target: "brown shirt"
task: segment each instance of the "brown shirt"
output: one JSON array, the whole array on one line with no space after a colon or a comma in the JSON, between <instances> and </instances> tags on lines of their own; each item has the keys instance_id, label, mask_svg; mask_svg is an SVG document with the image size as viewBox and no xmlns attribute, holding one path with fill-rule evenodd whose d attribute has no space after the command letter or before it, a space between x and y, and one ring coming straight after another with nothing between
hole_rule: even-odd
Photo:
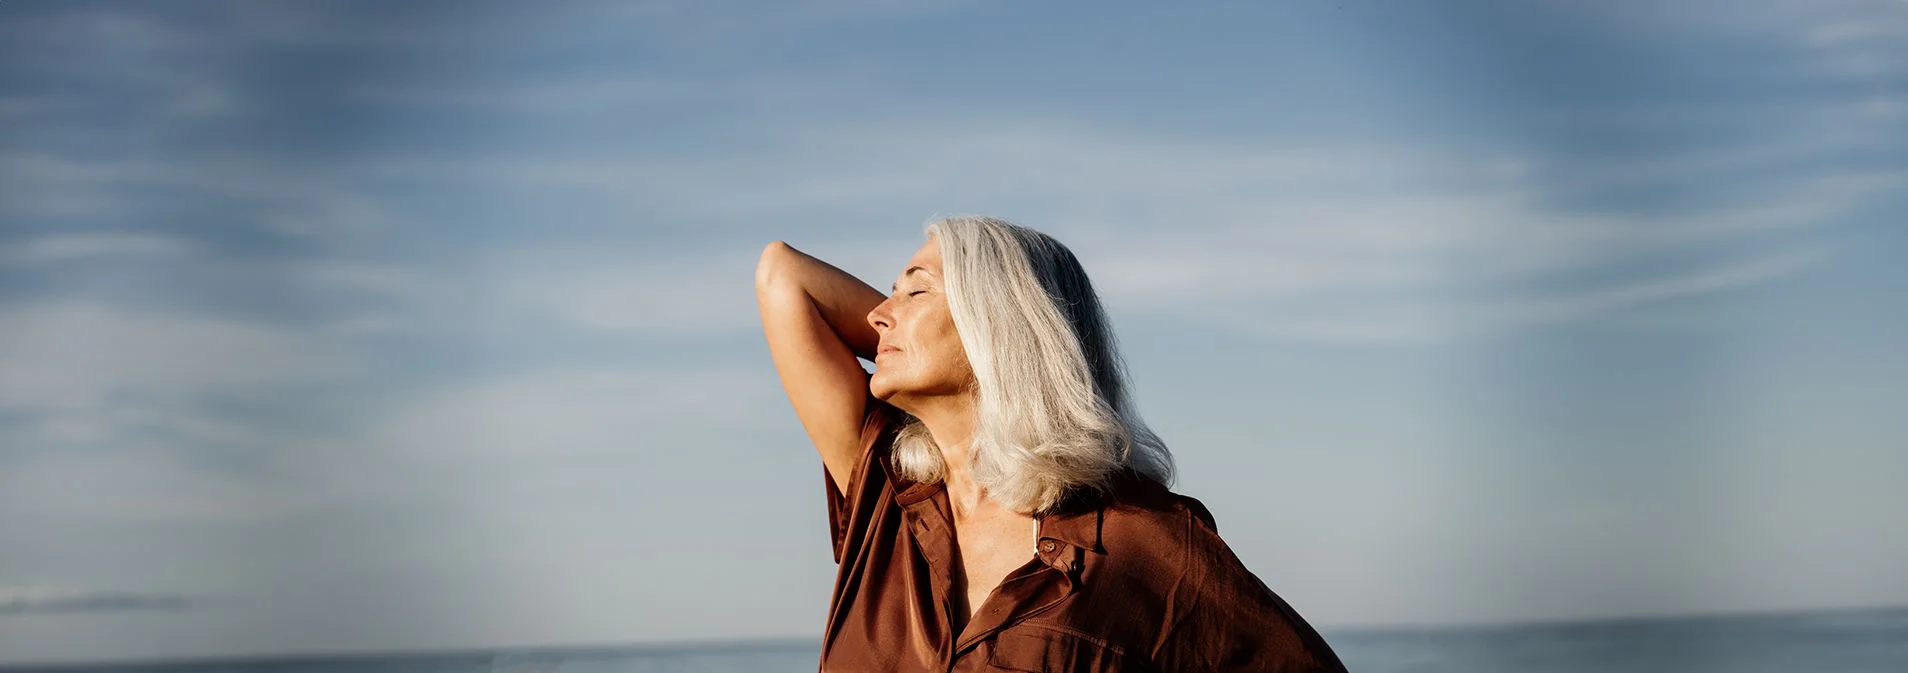
<instances>
[{"instance_id":1,"label":"brown shirt","mask_svg":"<svg viewBox=\"0 0 1908 673\"><path fill-rule=\"evenodd\" d=\"M1173 493L1155 482L1124 472L1110 498L1081 503L1041 517L1028 562L1008 575L958 634L954 630L951 565L958 554L944 485L913 483L892 470L886 459L903 412L870 395L861 435L861 451L844 498L823 470L838 570L823 640L820 669L825 673L1016 671L1059 673L1114 671L1274 671L1294 673L1344 673L1344 667L1320 635L1241 563L1217 534L1211 513L1196 499Z\"/></svg>"}]
</instances>

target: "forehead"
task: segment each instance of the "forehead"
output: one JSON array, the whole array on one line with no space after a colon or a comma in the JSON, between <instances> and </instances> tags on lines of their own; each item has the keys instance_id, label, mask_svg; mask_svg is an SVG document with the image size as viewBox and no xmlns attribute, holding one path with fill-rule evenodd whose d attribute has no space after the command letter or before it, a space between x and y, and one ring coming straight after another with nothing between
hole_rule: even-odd
<instances>
[{"instance_id":1,"label":"forehead","mask_svg":"<svg viewBox=\"0 0 1908 673\"><path fill-rule=\"evenodd\" d=\"M933 270L939 270L941 258L938 242L931 236L913 255L909 261L910 266L917 265L928 267Z\"/></svg>"},{"instance_id":2,"label":"forehead","mask_svg":"<svg viewBox=\"0 0 1908 673\"><path fill-rule=\"evenodd\" d=\"M899 276L904 278L924 270L931 274L938 275L941 270L941 257L938 246L933 239L929 239L926 243L913 254Z\"/></svg>"},{"instance_id":3,"label":"forehead","mask_svg":"<svg viewBox=\"0 0 1908 673\"><path fill-rule=\"evenodd\" d=\"M900 283L911 277L918 277L925 281L929 276L938 276L941 269L941 263L938 247L931 237L910 259L906 267L897 278L894 288L898 288Z\"/></svg>"}]
</instances>

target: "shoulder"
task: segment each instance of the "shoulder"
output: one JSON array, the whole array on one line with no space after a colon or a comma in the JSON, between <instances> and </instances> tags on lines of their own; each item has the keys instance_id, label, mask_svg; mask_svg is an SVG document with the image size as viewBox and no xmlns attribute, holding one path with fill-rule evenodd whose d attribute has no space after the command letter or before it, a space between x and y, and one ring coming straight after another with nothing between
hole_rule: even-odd
<instances>
[{"instance_id":1,"label":"shoulder","mask_svg":"<svg viewBox=\"0 0 1908 673\"><path fill-rule=\"evenodd\" d=\"M1120 577L1124 583L1165 603L1169 601L1188 575L1203 575L1190 566L1210 557L1205 551L1218 541L1212 514L1198 499L1171 491L1165 486L1147 479L1128 476L1115 481L1114 488L1103 500L1099 537L1105 574Z\"/></svg>"},{"instance_id":2,"label":"shoulder","mask_svg":"<svg viewBox=\"0 0 1908 673\"><path fill-rule=\"evenodd\" d=\"M1111 554L1115 548L1126 555L1142 557L1160 556L1164 559L1179 555L1192 542L1197 529L1212 530L1214 526L1211 513L1197 498L1173 492L1161 484L1147 479L1129 476L1115 481L1115 488L1105 499L1101 538Z\"/></svg>"},{"instance_id":3,"label":"shoulder","mask_svg":"<svg viewBox=\"0 0 1908 673\"><path fill-rule=\"evenodd\" d=\"M1145 479L1126 479L1102 500L1099 541L1102 549L1087 585L1092 588L1081 609L1102 618L1087 622L1166 670L1278 670L1343 672L1328 648L1310 625L1241 562L1218 533L1213 515L1201 501ZM1253 663L1235 668L1237 661Z\"/></svg>"},{"instance_id":4,"label":"shoulder","mask_svg":"<svg viewBox=\"0 0 1908 673\"><path fill-rule=\"evenodd\" d=\"M1129 574L1148 578L1142 584L1158 586L1165 592L1164 603L1175 608L1191 604L1218 602L1277 603L1276 595L1245 565L1219 533L1214 516L1199 499L1170 490L1154 482L1147 481L1123 488L1122 495L1107 506L1102 537L1110 560Z\"/></svg>"},{"instance_id":5,"label":"shoulder","mask_svg":"<svg viewBox=\"0 0 1908 673\"><path fill-rule=\"evenodd\" d=\"M1153 485L1107 508L1105 538L1111 560L1116 545L1128 552L1114 564L1124 576L1144 578L1139 582L1160 606L1152 658L1169 669L1221 670L1244 661L1236 670L1284 670L1342 673L1344 668L1323 638L1294 608L1248 568L1220 536L1212 514L1198 499Z\"/></svg>"}]
</instances>

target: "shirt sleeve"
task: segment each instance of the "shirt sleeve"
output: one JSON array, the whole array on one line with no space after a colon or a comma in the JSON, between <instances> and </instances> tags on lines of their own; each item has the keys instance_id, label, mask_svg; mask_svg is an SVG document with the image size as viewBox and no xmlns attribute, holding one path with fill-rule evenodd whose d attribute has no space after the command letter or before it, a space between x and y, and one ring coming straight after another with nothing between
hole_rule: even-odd
<instances>
[{"instance_id":1,"label":"shirt sleeve","mask_svg":"<svg viewBox=\"0 0 1908 673\"><path fill-rule=\"evenodd\" d=\"M874 496L867 493L871 487L879 489L879 484L871 484L870 473L879 440L893 421L895 409L870 393L866 398L860 434L860 449L848 483L838 492L833 478L824 465L822 469L835 562L839 564L842 560L856 529L855 514L862 506L863 501Z\"/></svg>"},{"instance_id":2,"label":"shirt sleeve","mask_svg":"<svg viewBox=\"0 0 1908 673\"><path fill-rule=\"evenodd\" d=\"M1186 590L1178 594L1155 660L1163 671L1188 671L1290 673L1345 673L1346 669L1324 639L1287 603L1246 568L1212 529L1193 519L1183 585Z\"/></svg>"}]
</instances>

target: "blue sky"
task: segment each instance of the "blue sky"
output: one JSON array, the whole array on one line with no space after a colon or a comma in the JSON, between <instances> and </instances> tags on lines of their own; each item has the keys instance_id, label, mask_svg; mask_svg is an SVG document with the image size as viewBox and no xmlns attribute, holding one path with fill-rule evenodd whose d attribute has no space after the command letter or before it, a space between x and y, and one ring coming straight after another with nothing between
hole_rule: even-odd
<instances>
[{"instance_id":1,"label":"blue sky","mask_svg":"<svg viewBox=\"0 0 1908 673\"><path fill-rule=\"evenodd\" d=\"M0 377L0 658L16 661L817 635L831 580L820 465L774 380L753 307L752 263L764 243L782 238L879 286L893 279L935 214L986 212L1047 231L1074 247L1104 295L1132 366L1140 409L1180 458L1179 491L1203 500L1245 563L1318 625L1447 624L1908 603L1908 425L1907 290L1908 4L1881 1L1445 2L980 3L831 0L810 4L707 2L489 4L6 2L0 8Z\"/></svg>"}]
</instances>

